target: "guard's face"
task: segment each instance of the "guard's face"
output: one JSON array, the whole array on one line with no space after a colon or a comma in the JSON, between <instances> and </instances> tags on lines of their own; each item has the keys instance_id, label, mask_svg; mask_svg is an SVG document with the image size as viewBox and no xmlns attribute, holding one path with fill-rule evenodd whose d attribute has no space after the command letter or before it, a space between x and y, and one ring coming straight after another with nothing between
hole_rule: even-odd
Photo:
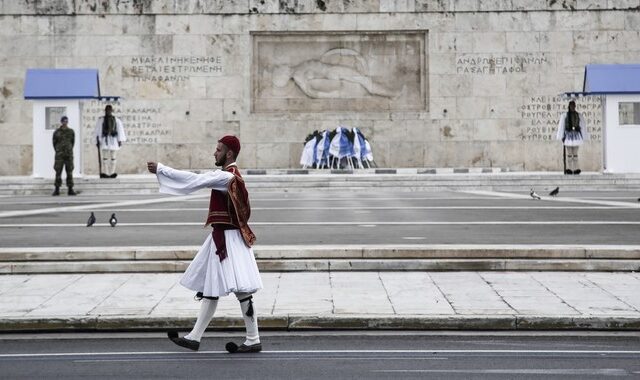
<instances>
[{"instance_id":1,"label":"guard's face","mask_svg":"<svg viewBox=\"0 0 640 380\"><path fill-rule=\"evenodd\" d=\"M217 143L215 154L214 152L215 164L217 166L223 167L225 165L228 148L223 144L219 142Z\"/></svg>"},{"instance_id":2,"label":"guard's face","mask_svg":"<svg viewBox=\"0 0 640 380\"><path fill-rule=\"evenodd\" d=\"M575 103L570 103L569 106L569 110L573 112L573 110L574 112L576 108Z\"/></svg>"}]
</instances>

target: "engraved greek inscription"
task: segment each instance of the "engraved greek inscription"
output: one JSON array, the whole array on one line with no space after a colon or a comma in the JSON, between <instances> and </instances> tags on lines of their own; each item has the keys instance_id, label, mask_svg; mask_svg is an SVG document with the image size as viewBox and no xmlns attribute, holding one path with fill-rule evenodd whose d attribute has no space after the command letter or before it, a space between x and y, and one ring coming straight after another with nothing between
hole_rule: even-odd
<instances>
[{"instance_id":1,"label":"engraved greek inscription","mask_svg":"<svg viewBox=\"0 0 640 380\"><path fill-rule=\"evenodd\" d=\"M114 115L121 119L123 123L127 137L127 144L145 144L168 143L172 141L172 132L170 127L164 125L162 121L164 117L160 106L146 102L132 102L128 101L124 103L119 102L111 103L114 108ZM97 101L92 101L84 104L83 108L84 144L92 144L93 134L96 122L99 117L103 116L105 103Z\"/></svg>"},{"instance_id":2,"label":"engraved greek inscription","mask_svg":"<svg viewBox=\"0 0 640 380\"><path fill-rule=\"evenodd\" d=\"M137 81L168 82L180 82L185 81L192 77L211 76L216 76L223 75L224 71L223 61L221 56L137 56L131 58L127 65L122 68L123 77L128 78L132 78Z\"/></svg>"},{"instance_id":3,"label":"engraved greek inscription","mask_svg":"<svg viewBox=\"0 0 640 380\"><path fill-rule=\"evenodd\" d=\"M461 74L489 75L493 74L497 75L529 72L548 64L548 58L543 54L527 54L517 55L509 54L497 56L491 55L464 54L457 57L456 62L456 73Z\"/></svg>"},{"instance_id":4,"label":"engraved greek inscription","mask_svg":"<svg viewBox=\"0 0 640 380\"><path fill-rule=\"evenodd\" d=\"M534 96L526 99L524 104L520 108L520 114L521 118L528 121L529 125L523 128L523 132L520 138L524 141L555 141L559 118L566 112L568 100L557 96ZM592 141L602 141L601 103L599 99L594 97L585 97L576 101L577 105L577 109L584 117Z\"/></svg>"}]
</instances>

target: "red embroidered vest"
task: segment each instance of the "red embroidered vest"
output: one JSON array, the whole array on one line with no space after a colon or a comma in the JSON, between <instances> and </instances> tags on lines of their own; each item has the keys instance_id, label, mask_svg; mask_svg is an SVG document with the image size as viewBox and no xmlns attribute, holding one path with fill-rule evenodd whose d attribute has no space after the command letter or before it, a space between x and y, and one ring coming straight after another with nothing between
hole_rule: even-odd
<instances>
[{"instance_id":1,"label":"red embroidered vest","mask_svg":"<svg viewBox=\"0 0 640 380\"><path fill-rule=\"evenodd\" d=\"M205 226L223 224L230 226L226 229L235 229L239 228L239 224L235 215L235 211L228 192L224 192L213 190L211 192L209 207L209 211L205 225ZM238 178L242 178L236 166L232 166L222 169L231 173Z\"/></svg>"},{"instance_id":2,"label":"red embroidered vest","mask_svg":"<svg viewBox=\"0 0 640 380\"><path fill-rule=\"evenodd\" d=\"M234 178L229 182L227 192L212 190L210 198L209 211L205 226L213 226L213 239L216 246L216 253L221 261L225 259L227 255L224 231L228 229L240 229L244 241L247 246L251 247L255 241L256 237L248 226L248 222L250 215L250 207L248 195L244 182L238 169L235 165L222 169L234 174Z\"/></svg>"}]
</instances>

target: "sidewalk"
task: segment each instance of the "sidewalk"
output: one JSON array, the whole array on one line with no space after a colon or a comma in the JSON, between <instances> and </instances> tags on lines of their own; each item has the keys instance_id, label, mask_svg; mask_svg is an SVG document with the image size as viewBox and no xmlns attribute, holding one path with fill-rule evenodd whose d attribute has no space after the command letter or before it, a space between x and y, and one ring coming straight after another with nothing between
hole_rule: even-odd
<instances>
[{"instance_id":1,"label":"sidewalk","mask_svg":"<svg viewBox=\"0 0 640 380\"><path fill-rule=\"evenodd\" d=\"M276 272L262 274L265 287L254 298L262 329L485 329L489 330L540 329L587 329L640 330L640 273L580 272ZM0 331L49 330L102 330L189 329L195 320L200 303L193 300L193 293L178 285L179 273L119 273L115 274L78 274L0 275ZM237 301L233 295L222 299L210 328L215 329L243 328Z\"/></svg>"}]
</instances>

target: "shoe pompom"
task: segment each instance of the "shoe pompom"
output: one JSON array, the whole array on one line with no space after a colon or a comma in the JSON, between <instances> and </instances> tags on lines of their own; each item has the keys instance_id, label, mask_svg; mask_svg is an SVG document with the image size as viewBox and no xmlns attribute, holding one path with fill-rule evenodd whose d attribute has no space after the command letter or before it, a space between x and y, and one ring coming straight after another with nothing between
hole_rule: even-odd
<instances>
[{"instance_id":1,"label":"shoe pompom","mask_svg":"<svg viewBox=\"0 0 640 380\"><path fill-rule=\"evenodd\" d=\"M230 353L234 353L237 352L238 348L238 346L236 343L232 342L228 342L225 346L226 350Z\"/></svg>"}]
</instances>

